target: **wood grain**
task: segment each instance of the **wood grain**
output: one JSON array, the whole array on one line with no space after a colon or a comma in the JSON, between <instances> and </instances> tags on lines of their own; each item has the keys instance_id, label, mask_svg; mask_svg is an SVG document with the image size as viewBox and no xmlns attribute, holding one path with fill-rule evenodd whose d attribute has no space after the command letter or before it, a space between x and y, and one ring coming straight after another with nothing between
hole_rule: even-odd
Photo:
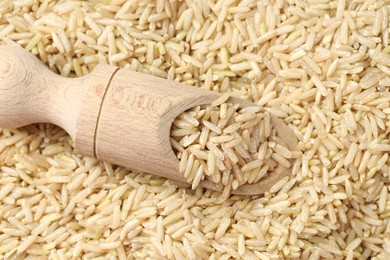
<instances>
[{"instance_id":1,"label":"wood grain","mask_svg":"<svg viewBox=\"0 0 390 260\"><path fill-rule=\"evenodd\" d=\"M81 100L83 88L89 76L77 79L63 78L52 72L45 66L32 54L18 47L4 46L0 46L0 127L13 128L20 127L28 124L40 122L52 123L60 126L66 130L73 138L75 137L77 117L80 110Z\"/></svg>"},{"instance_id":2,"label":"wood grain","mask_svg":"<svg viewBox=\"0 0 390 260\"><path fill-rule=\"evenodd\" d=\"M180 113L196 105L211 103L218 98L219 94L151 76L123 69L117 72L111 82L103 102L102 109L98 124L96 142L96 158L128 167L132 169L143 171L186 183L185 179L178 171L179 162L172 149L169 138L172 122Z\"/></svg>"},{"instance_id":3,"label":"wood grain","mask_svg":"<svg viewBox=\"0 0 390 260\"><path fill-rule=\"evenodd\" d=\"M76 152L88 156L96 158L95 144L96 140L96 134L98 122L98 119L101 113L102 101L107 91L107 89L114 75L118 68L108 65L100 64L94 69L93 73L89 74L84 86L79 87L85 89L81 98L81 102L79 110L74 139Z\"/></svg>"}]
</instances>

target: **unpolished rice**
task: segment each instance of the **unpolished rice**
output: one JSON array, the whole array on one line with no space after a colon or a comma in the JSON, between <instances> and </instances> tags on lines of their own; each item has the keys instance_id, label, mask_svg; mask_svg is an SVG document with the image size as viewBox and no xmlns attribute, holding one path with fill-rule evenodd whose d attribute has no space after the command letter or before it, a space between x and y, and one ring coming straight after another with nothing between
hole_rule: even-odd
<instances>
[{"instance_id":1,"label":"unpolished rice","mask_svg":"<svg viewBox=\"0 0 390 260\"><path fill-rule=\"evenodd\" d=\"M289 169L291 165L288 159L292 158L292 152L283 144L274 144L278 141L272 126L269 122L270 114L259 107L243 107L227 102L229 95L225 94L210 105L199 106L182 113L173 123L171 138L177 144L182 146L174 149L180 161L180 171L192 185L192 189L196 188L202 180L206 179L212 182L227 185L226 177L233 176L232 183L235 189L244 184L257 182L266 177L268 172L272 172L277 164ZM208 132L207 140L201 140L198 133L194 138L192 133L182 136L176 135L180 131L184 131L187 125L196 126L195 133ZM266 171L260 171L267 165Z\"/></svg>"},{"instance_id":2,"label":"unpolished rice","mask_svg":"<svg viewBox=\"0 0 390 260\"><path fill-rule=\"evenodd\" d=\"M390 111L389 82L389 4L387 0L341 1L214 1L122 0L100 1L18 1L0 0L0 44L19 45L32 52L55 72L67 76L81 76L90 72L99 63L106 63L170 79L249 100L276 114L294 130L300 141L298 147L303 156L295 161L288 182L283 179L262 197L228 196L198 187L193 191L178 188L164 179L132 171L75 154L70 139L62 129L49 125L39 124L17 129L2 129L0 135L0 231L0 258L11 259L104 259L165 259L187 259L195 256L199 259L227 259L240 257L244 259L390 259L389 219L390 211L388 139ZM215 165L224 166L224 150L209 141L210 129L199 135L200 149L213 150ZM226 136L240 129L235 125L229 129L222 127ZM219 223L226 223L231 223L215 237ZM350 146L355 149L345 163ZM237 153L244 158L243 149L237 147ZM231 113L221 106L222 115ZM118 207L121 211L118 225ZM266 156L267 148L261 152Z\"/></svg>"}]
</instances>

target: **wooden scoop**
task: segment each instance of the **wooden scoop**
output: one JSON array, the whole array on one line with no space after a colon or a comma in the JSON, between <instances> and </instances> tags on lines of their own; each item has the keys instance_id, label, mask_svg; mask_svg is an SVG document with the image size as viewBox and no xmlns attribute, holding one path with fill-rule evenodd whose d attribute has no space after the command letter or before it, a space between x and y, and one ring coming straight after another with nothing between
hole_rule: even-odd
<instances>
[{"instance_id":1,"label":"wooden scoop","mask_svg":"<svg viewBox=\"0 0 390 260\"><path fill-rule=\"evenodd\" d=\"M194 106L211 103L220 97L218 93L107 65L98 65L93 72L86 76L78 78L64 78L50 71L31 53L18 47L0 46L0 127L15 128L34 123L42 122L55 124L65 129L74 140L76 152L80 154L127 167L136 170L150 173L171 179L189 185L179 170L179 162L170 145L170 129L174 119L182 112ZM268 190L275 181L290 173L290 170L280 168L258 184L243 185L233 192L237 194L260 194ZM297 140L292 131L280 120L273 116L272 121L279 136L288 144L290 149L296 148ZM221 191L221 186L204 180L201 186ZM238 99L232 99L234 103L243 101Z\"/></svg>"}]
</instances>

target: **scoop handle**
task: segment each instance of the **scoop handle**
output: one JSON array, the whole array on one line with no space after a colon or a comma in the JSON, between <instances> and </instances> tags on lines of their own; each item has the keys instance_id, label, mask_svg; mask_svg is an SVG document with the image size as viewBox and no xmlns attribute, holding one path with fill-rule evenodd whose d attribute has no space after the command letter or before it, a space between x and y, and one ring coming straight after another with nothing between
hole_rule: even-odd
<instances>
[{"instance_id":1,"label":"scoop handle","mask_svg":"<svg viewBox=\"0 0 390 260\"><path fill-rule=\"evenodd\" d=\"M92 73L80 78L68 78L59 76L51 71L31 53L17 46L0 46L0 127L9 128L15 128L34 123L51 123L59 126L66 130L73 139L80 153L89 156L94 156L94 144L95 130L102 100L112 76L118 68L106 65L98 65Z\"/></svg>"}]
</instances>

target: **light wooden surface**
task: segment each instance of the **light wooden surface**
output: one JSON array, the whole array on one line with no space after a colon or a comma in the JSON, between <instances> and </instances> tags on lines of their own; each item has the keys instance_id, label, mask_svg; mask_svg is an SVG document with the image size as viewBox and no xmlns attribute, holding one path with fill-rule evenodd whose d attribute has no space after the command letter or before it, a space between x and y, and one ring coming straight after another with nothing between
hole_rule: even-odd
<instances>
[{"instance_id":1,"label":"light wooden surface","mask_svg":"<svg viewBox=\"0 0 390 260\"><path fill-rule=\"evenodd\" d=\"M95 135L98 118L103 97L113 74L119 69L108 65L98 65L92 74L78 78L68 78L62 77L52 72L31 53L18 47L0 46L0 127L7 128L15 128L34 123L42 122L55 124L65 129L74 140L77 151L81 154L88 156L95 156Z\"/></svg>"},{"instance_id":2,"label":"light wooden surface","mask_svg":"<svg viewBox=\"0 0 390 260\"><path fill-rule=\"evenodd\" d=\"M170 130L173 120L182 112L196 105L210 103L219 97L219 94L151 76L127 70L119 70L111 82L103 102L96 137L96 158L121 165L137 170L148 172L182 182L186 182L185 178L179 172L179 163L170 144Z\"/></svg>"},{"instance_id":3,"label":"light wooden surface","mask_svg":"<svg viewBox=\"0 0 390 260\"><path fill-rule=\"evenodd\" d=\"M96 152L95 148L96 138L96 133L98 124L98 120L101 112L102 101L113 76L119 69L115 67L101 64L96 67L93 72L86 76L87 78L83 86L78 85L78 89L85 89L78 97L81 101L79 107L74 138L75 145L77 153L96 158Z\"/></svg>"},{"instance_id":4,"label":"light wooden surface","mask_svg":"<svg viewBox=\"0 0 390 260\"><path fill-rule=\"evenodd\" d=\"M32 54L18 47L0 46L0 127L14 128L33 123L44 122L55 124L66 130L75 141L75 148L78 153L137 170L159 175L183 183L188 183L178 171L179 162L174 153L169 141L170 128L174 119L182 112L197 105L208 104L217 99L221 94L170 81L106 65L100 65L89 75L79 78L63 78L50 71ZM280 168L260 183L242 186L233 193L240 194L260 194L269 189L275 181L291 173L286 169ZM294 134L282 121L273 117L272 122L275 126L278 134L291 148L295 148L297 140ZM201 185L220 191L221 187L204 180ZM231 99L235 102L244 102L238 99Z\"/></svg>"},{"instance_id":5,"label":"light wooden surface","mask_svg":"<svg viewBox=\"0 0 390 260\"><path fill-rule=\"evenodd\" d=\"M14 128L37 122L46 122L58 125L65 129L73 138L75 137L77 117L81 102L82 88L88 77L75 79L63 78L50 71L37 59L30 53L20 48L7 46L0 46L0 126L6 128Z\"/></svg>"}]
</instances>

